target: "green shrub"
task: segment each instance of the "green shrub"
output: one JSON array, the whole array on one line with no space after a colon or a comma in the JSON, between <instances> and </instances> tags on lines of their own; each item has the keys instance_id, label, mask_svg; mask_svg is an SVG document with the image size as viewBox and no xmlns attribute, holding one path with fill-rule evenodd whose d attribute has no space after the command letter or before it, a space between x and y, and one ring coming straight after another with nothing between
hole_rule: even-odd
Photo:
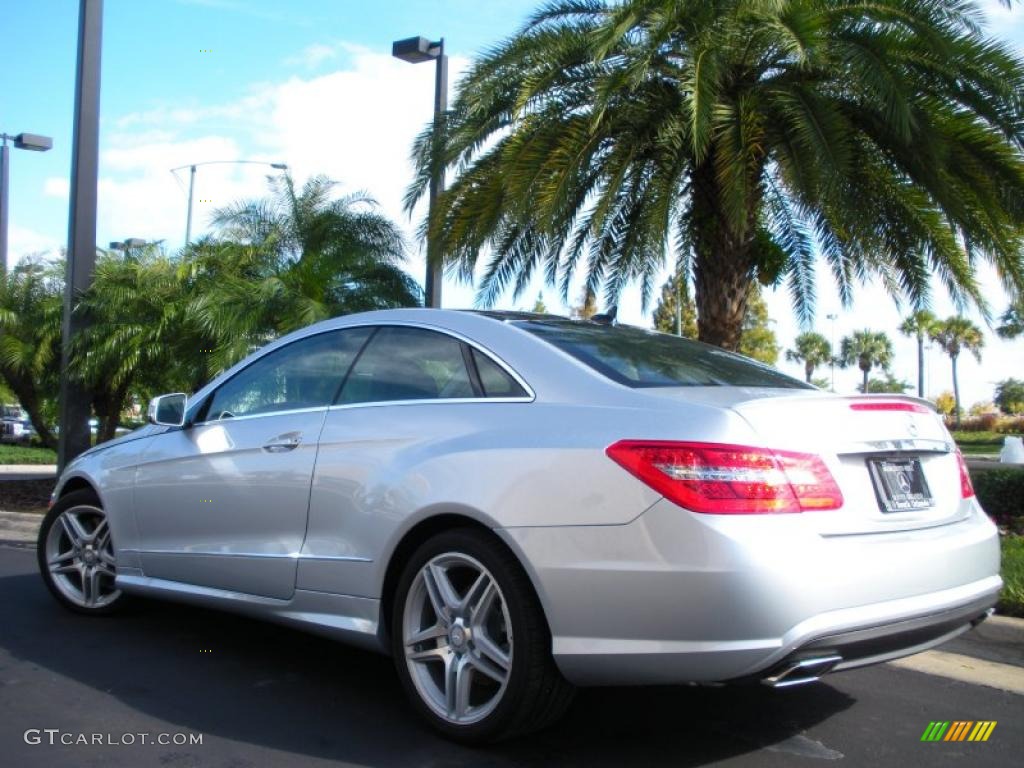
<instances>
[{"instance_id":1,"label":"green shrub","mask_svg":"<svg viewBox=\"0 0 1024 768\"><path fill-rule=\"evenodd\" d=\"M979 502L984 509L996 522L1000 527L1011 531L1024 533L1024 469L1013 469L1007 468L978 471L973 474L971 479Z\"/></svg>"},{"instance_id":2,"label":"green shrub","mask_svg":"<svg viewBox=\"0 0 1024 768\"><path fill-rule=\"evenodd\" d=\"M1024 434L1024 415L1002 417L998 420L995 426L996 431L1002 434L1019 435Z\"/></svg>"},{"instance_id":3,"label":"green shrub","mask_svg":"<svg viewBox=\"0 0 1024 768\"><path fill-rule=\"evenodd\" d=\"M1004 587L1000 595L998 611L1005 615L1024 616L1024 537L1018 536L1003 536L1002 541L1002 561L1001 574L1004 581Z\"/></svg>"}]
</instances>

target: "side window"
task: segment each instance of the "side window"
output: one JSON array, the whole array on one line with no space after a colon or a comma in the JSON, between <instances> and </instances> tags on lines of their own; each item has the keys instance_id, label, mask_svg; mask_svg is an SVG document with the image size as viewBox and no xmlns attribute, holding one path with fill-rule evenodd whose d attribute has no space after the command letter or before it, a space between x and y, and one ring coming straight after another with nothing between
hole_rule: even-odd
<instances>
[{"instance_id":1,"label":"side window","mask_svg":"<svg viewBox=\"0 0 1024 768\"><path fill-rule=\"evenodd\" d=\"M441 333L412 327L384 326L376 333L354 366L345 382L338 402L345 404L371 402L429 399L468 398L476 396L466 366L460 341Z\"/></svg>"},{"instance_id":2,"label":"side window","mask_svg":"<svg viewBox=\"0 0 1024 768\"><path fill-rule=\"evenodd\" d=\"M206 413L206 421L278 411L317 407L330 405L349 367L371 332L370 328L355 328L324 333L297 341L264 356L240 372L216 390Z\"/></svg>"},{"instance_id":3,"label":"side window","mask_svg":"<svg viewBox=\"0 0 1024 768\"><path fill-rule=\"evenodd\" d=\"M473 347L472 354L486 398L525 397L529 394L503 369L489 357Z\"/></svg>"}]
</instances>

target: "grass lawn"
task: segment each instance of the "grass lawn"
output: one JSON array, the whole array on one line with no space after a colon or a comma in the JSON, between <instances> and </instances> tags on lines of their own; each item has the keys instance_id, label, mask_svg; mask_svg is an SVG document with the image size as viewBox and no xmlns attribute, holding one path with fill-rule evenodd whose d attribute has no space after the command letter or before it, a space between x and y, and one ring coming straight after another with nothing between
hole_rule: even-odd
<instances>
[{"instance_id":1,"label":"grass lawn","mask_svg":"<svg viewBox=\"0 0 1024 768\"><path fill-rule=\"evenodd\" d=\"M1024 536L1003 536L1002 541L1002 577L1005 584L1001 594L998 608L999 614L1024 617Z\"/></svg>"},{"instance_id":2,"label":"grass lawn","mask_svg":"<svg viewBox=\"0 0 1024 768\"><path fill-rule=\"evenodd\" d=\"M0 444L0 464L8 465L13 464L56 464L56 453L50 449L18 445Z\"/></svg>"}]
</instances>

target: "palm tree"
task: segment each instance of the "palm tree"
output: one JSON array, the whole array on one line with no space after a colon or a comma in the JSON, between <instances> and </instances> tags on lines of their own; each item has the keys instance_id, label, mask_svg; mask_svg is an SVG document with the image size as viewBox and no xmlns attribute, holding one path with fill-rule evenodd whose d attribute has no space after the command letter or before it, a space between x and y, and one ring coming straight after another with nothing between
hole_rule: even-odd
<instances>
[{"instance_id":1,"label":"palm tree","mask_svg":"<svg viewBox=\"0 0 1024 768\"><path fill-rule=\"evenodd\" d=\"M84 330L75 338L72 360L72 373L82 378L92 395L92 404L99 422L97 441L111 440L132 394L144 399L161 392L198 389L214 371L209 364L210 352L219 342L203 333L190 307L198 287L178 260L170 258L155 245L127 255L105 253L98 259L92 286L80 299L77 309L88 317Z\"/></svg>"},{"instance_id":2,"label":"palm tree","mask_svg":"<svg viewBox=\"0 0 1024 768\"><path fill-rule=\"evenodd\" d=\"M814 265L819 251L848 305L856 281L876 274L891 293L921 305L927 299L932 273L960 300L983 301L972 264L979 258L994 262L1006 282L1024 289L1021 248L1024 214L1024 65L1009 47L981 35L977 1L893 0L854 4L847 0L554 0L542 6L518 34L492 48L466 72L450 113L425 129L413 146L417 173L405 197L410 212L442 171L455 178L425 225L439 255L469 281L483 265L477 302L489 305L510 286L519 295L537 270L567 298L575 273L584 270L587 286L612 306L627 283L639 281L646 307L662 266L674 251L695 287L700 340L737 350L751 282L787 282L799 317L807 324L814 315Z\"/></svg>"},{"instance_id":3,"label":"palm tree","mask_svg":"<svg viewBox=\"0 0 1024 768\"><path fill-rule=\"evenodd\" d=\"M193 306L204 328L215 338L232 338L231 343L219 349L215 361L226 366L269 338L327 318L359 311L417 305L421 303L420 287L400 268L406 256L402 235L396 225L376 210L376 203L363 193L332 198L335 183L322 176L312 177L298 190L290 176L272 180L272 195L266 199L242 201L215 211L212 222L218 227L218 238L201 244L189 269L210 285Z\"/></svg>"},{"instance_id":4,"label":"palm tree","mask_svg":"<svg viewBox=\"0 0 1024 768\"><path fill-rule=\"evenodd\" d=\"M958 384L957 363L960 353L965 350L970 352L979 362L981 358L981 351L984 346L984 335L980 328L968 319L958 315L954 315L942 321L937 322L930 331L930 337L950 356L952 368L955 408L955 418L957 429L961 424L961 413L960 396Z\"/></svg>"},{"instance_id":5,"label":"palm tree","mask_svg":"<svg viewBox=\"0 0 1024 768\"><path fill-rule=\"evenodd\" d=\"M893 347L891 341L885 332L878 332L866 329L857 331L841 340L839 359L840 365L844 368L855 364L862 371L863 379L861 391L865 393L869 391L869 374L873 367L879 367L887 371L893 356Z\"/></svg>"},{"instance_id":6,"label":"palm tree","mask_svg":"<svg viewBox=\"0 0 1024 768\"><path fill-rule=\"evenodd\" d=\"M0 374L27 414L42 444L51 448L56 448L56 438L52 427L56 394L59 389L62 297L63 291L62 268L31 257L23 260L0 279Z\"/></svg>"},{"instance_id":7,"label":"palm tree","mask_svg":"<svg viewBox=\"0 0 1024 768\"><path fill-rule=\"evenodd\" d=\"M819 333L813 332L805 332L797 336L794 341L794 348L786 350L786 360L793 362L803 362L806 382L811 383L816 368L829 362L832 358L832 346L826 337Z\"/></svg>"},{"instance_id":8,"label":"palm tree","mask_svg":"<svg viewBox=\"0 0 1024 768\"><path fill-rule=\"evenodd\" d=\"M937 320L933 313L925 309L916 311L904 319L899 328L900 334L916 337L918 362L918 396L924 398L924 370L925 366L924 355L924 342Z\"/></svg>"},{"instance_id":9,"label":"palm tree","mask_svg":"<svg viewBox=\"0 0 1024 768\"><path fill-rule=\"evenodd\" d=\"M1000 317L1000 325L996 329L999 336L1008 339L1013 339L1024 333L1024 294L1015 298L1007 309Z\"/></svg>"}]
</instances>

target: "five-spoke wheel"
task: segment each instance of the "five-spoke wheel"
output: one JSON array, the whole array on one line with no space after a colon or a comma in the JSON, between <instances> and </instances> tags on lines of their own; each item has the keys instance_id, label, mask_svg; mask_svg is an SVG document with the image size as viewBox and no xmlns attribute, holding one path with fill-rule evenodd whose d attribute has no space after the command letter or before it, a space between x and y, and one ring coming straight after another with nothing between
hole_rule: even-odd
<instances>
[{"instance_id":1,"label":"five-spoke wheel","mask_svg":"<svg viewBox=\"0 0 1024 768\"><path fill-rule=\"evenodd\" d=\"M458 529L442 533L423 543L407 563L395 593L391 626L393 650L399 675L417 710L436 728L452 738L471 743L490 741L541 727L562 713L571 699L572 689L559 674L551 657L550 634L529 580L512 553L490 533L474 529Z\"/></svg>"},{"instance_id":2,"label":"five-spoke wheel","mask_svg":"<svg viewBox=\"0 0 1024 768\"><path fill-rule=\"evenodd\" d=\"M122 600L122 593L116 586L116 561L109 523L105 513L91 492L79 491L67 495L58 501L45 517L41 526L38 544L39 565L47 585L62 604L77 611L87 613L108 613Z\"/></svg>"},{"instance_id":3,"label":"five-spoke wheel","mask_svg":"<svg viewBox=\"0 0 1024 768\"><path fill-rule=\"evenodd\" d=\"M419 570L406 601L402 627L406 663L414 683L423 700L440 716L452 723L463 724L479 721L492 711L504 694L512 662L513 639L505 600L494 578L480 562L464 553L448 552L434 557Z\"/></svg>"}]
</instances>

